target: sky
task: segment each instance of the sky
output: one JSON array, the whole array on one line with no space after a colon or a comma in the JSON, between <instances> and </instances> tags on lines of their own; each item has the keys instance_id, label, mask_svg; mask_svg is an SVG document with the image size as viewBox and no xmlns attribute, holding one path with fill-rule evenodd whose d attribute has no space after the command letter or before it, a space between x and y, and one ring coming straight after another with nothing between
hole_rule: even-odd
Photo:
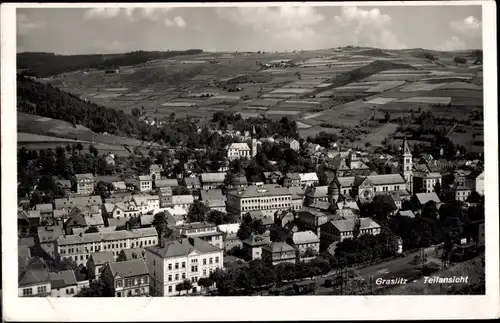
<instances>
[{"instance_id":1,"label":"sky","mask_svg":"<svg viewBox=\"0 0 500 323\"><path fill-rule=\"evenodd\" d=\"M114 53L138 50L154 51L192 49L202 49L206 51L282 51L323 49L349 45L374 47L388 49L420 48L442 50L482 49L482 27L481 6L382 6L378 7L348 6L287 6L275 7L194 7L156 8L152 7L120 8L18 8L16 14L17 52L32 51L66 54Z\"/></svg>"}]
</instances>

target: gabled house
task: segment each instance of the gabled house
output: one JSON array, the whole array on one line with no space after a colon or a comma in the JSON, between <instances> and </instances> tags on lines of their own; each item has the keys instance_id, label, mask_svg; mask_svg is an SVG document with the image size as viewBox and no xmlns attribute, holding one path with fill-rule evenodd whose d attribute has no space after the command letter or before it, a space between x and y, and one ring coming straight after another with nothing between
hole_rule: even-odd
<instances>
[{"instance_id":1,"label":"gabled house","mask_svg":"<svg viewBox=\"0 0 500 323\"><path fill-rule=\"evenodd\" d=\"M297 173L287 173L284 179L284 186L287 187L301 186L301 178L299 174Z\"/></svg>"},{"instance_id":2,"label":"gabled house","mask_svg":"<svg viewBox=\"0 0 500 323\"><path fill-rule=\"evenodd\" d=\"M135 259L119 262L107 263L103 269L102 278L107 287L109 293L115 297L149 297L149 272L144 259Z\"/></svg>"},{"instance_id":3,"label":"gabled house","mask_svg":"<svg viewBox=\"0 0 500 323\"><path fill-rule=\"evenodd\" d=\"M296 260L296 252L294 248L288 244L284 242L272 242L262 247L262 259L267 262L273 265L276 265L280 263L287 262L295 264Z\"/></svg>"},{"instance_id":4,"label":"gabled house","mask_svg":"<svg viewBox=\"0 0 500 323\"><path fill-rule=\"evenodd\" d=\"M75 274L73 270L63 270L65 271L54 272L50 272L49 275L51 286L51 297L72 297L76 295L79 291L78 284Z\"/></svg>"},{"instance_id":5,"label":"gabled house","mask_svg":"<svg viewBox=\"0 0 500 323\"><path fill-rule=\"evenodd\" d=\"M307 205L313 204L321 201L324 202L328 202L328 186L318 186L314 187L310 187L306 190L305 203Z\"/></svg>"},{"instance_id":6,"label":"gabled house","mask_svg":"<svg viewBox=\"0 0 500 323\"><path fill-rule=\"evenodd\" d=\"M266 184L280 184L285 175L279 171L274 171L272 172L263 172L263 174Z\"/></svg>"},{"instance_id":7,"label":"gabled house","mask_svg":"<svg viewBox=\"0 0 500 323\"><path fill-rule=\"evenodd\" d=\"M88 273L89 279L99 279L104 268L107 263L111 263L115 262L115 257L111 251L101 251L103 252L98 252L91 254L87 262L86 266Z\"/></svg>"},{"instance_id":8,"label":"gabled house","mask_svg":"<svg viewBox=\"0 0 500 323\"><path fill-rule=\"evenodd\" d=\"M201 176L201 180L202 188L205 189L214 189L222 187L222 186L224 182L226 173L222 172L218 172L220 173L202 173Z\"/></svg>"},{"instance_id":9,"label":"gabled house","mask_svg":"<svg viewBox=\"0 0 500 323\"><path fill-rule=\"evenodd\" d=\"M138 176L138 178L139 179L135 180L135 185L137 189L141 192L149 192L153 190L152 183L153 181L150 175L141 175L143 176Z\"/></svg>"},{"instance_id":10,"label":"gabled house","mask_svg":"<svg viewBox=\"0 0 500 323\"><path fill-rule=\"evenodd\" d=\"M45 262L40 258L32 258L29 260L19 264L18 289L18 297L47 297L51 295L51 282L49 274L49 269Z\"/></svg>"},{"instance_id":11,"label":"gabled house","mask_svg":"<svg viewBox=\"0 0 500 323\"><path fill-rule=\"evenodd\" d=\"M261 235L257 235L252 233L248 238L242 241L243 246L242 248L246 256L246 258L252 260L257 259L261 259L262 255L262 248L267 245L271 243L269 237Z\"/></svg>"},{"instance_id":12,"label":"gabled house","mask_svg":"<svg viewBox=\"0 0 500 323\"><path fill-rule=\"evenodd\" d=\"M153 181L156 181L161 180L161 173L163 172L163 168L162 165L158 164L152 164L149 168L149 175Z\"/></svg>"},{"instance_id":13,"label":"gabled house","mask_svg":"<svg viewBox=\"0 0 500 323\"><path fill-rule=\"evenodd\" d=\"M301 173L300 175L299 173L300 181L300 185L309 186L313 186L317 185L319 181L318 177L316 173Z\"/></svg>"}]
</instances>

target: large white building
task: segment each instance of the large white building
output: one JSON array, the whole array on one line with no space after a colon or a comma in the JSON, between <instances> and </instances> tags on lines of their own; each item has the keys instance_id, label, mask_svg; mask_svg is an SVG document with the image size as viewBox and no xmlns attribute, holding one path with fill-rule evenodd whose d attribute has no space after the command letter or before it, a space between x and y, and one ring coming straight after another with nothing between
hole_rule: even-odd
<instances>
[{"instance_id":1,"label":"large white building","mask_svg":"<svg viewBox=\"0 0 500 323\"><path fill-rule=\"evenodd\" d=\"M86 174L76 174L75 176L76 178L77 194L82 195L90 195L93 193L94 189L94 179L93 174L88 173Z\"/></svg>"},{"instance_id":2,"label":"large white building","mask_svg":"<svg viewBox=\"0 0 500 323\"><path fill-rule=\"evenodd\" d=\"M227 196L226 207L227 211L241 216L250 211L262 211L263 214L269 216L273 216L276 211L287 210L291 208L292 196L288 188L273 184L265 184L263 185L254 185L250 186L245 189L239 189L227 192Z\"/></svg>"},{"instance_id":3,"label":"large white building","mask_svg":"<svg viewBox=\"0 0 500 323\"><path fill-rule=\"evenodd\" d=\"M227 153L227 158L230 160L240 159L241 158L246 159L250 159L252 156L252 152L250 148L247 143L233 143L227 146L226 145Z\"/></svg>"},{"instance_id":4,"label":"large white building","mask_svg":"<svg viewBox=\"0 0 500 323\"><path fill-rule=\"evenodd\" d=\"M201 278L209 277L211 273L218 269L223 269L223 249L218 248L198 238L189 237L176 240L164 240L161 245L157 245L145 248L146 256L146 261L150 276L150 292L151 296L173 296L179 294L176 290L176 285L181 283L186 279L192 282L193 286L192 292L199 292L199 287L196 282Z\"/></svg>"},{"instance_id":5,"label":"large white building","mask_svg":"<svg viewBox=\"0 0 500 323\"><path fill-rule=\"evenodd\" d=\"M56 240L55 247L55 254L57 260L68 258L75 261L78 265L82 264L85 265L91 254L101 251L111 251L116 258L122 250L138 247L146 247L158 244L158 235L155 227L146 228L108 232L88 233L84 233L73 235L68 235L60 237Z\"/></svg>"}]
</instances>

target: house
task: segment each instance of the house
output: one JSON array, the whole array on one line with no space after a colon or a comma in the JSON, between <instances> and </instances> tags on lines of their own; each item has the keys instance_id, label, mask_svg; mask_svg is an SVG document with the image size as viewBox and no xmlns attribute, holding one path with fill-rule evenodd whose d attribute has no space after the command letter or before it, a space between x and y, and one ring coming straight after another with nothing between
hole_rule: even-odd
<instances>
[{"instance_id":1,"label":"house","mask_svg":"<svg viewBox=\"0 0 500 323\"><path fill-rule=\"evenodd\" d=\"M319 201L306 205L309 209L313 209L324 213L331 213L331 214L335 213L335 205L327 201Z\"/></svg>"},{"instance_id":2,"label":"house","mask_svg":"<svg viewBox=\"0 0 500 323\"><path fill-rule=\"evenodd\" d=\"M309 209L301 209L298 213L298 217L302 226L307 230L311 230L313 232L318 236L320 235L320 227L328 221L328 217L325 213Z\"/></svg>"},{"instance_id":3,"label":"house","mask_svg":"<svg viewBox=\"0 0 500 323\"><path fill-rule=\"evenodd\" d=\"M139 210L141 214L145 214L149 212L154 211L160 208L160 203L159 196L157 195L139 194L137 195L133 195L132 200L135 204Z\"/></svg>"},{"instance_id":4,"label":"house","mask_svg":"<svg viewBox=\"0 0 500 323\"><path fill-rule=\"evenodd\" d=\"M223 233L224 249L226 251L231 249L236 246L242 247L242 243L240 239L237 237L237 233L239 229L240 225L239 223L233 223L231 224L225 224L219 225L217 226L218 230L219 231Z\"/></svg>"},{"instance_id":5,"label":"house","mask_svg":"<svg viewBox=\"0 0 500 323\"><path fill-rule=\"evenodd\" d=\"M148 192L152 191L153 187L152 186L152 179L150 175L141 175L143 176L138 176L138 178L135 182L136 189L137 189L141 192Z\"/></svg>"},{"instance_id":6,"label":"house","mask_svg":"<svg viewBox=\"0 0 500 323\"><path fill-rule=\"evenodd\" d=\"M186 187L191 190L196 190L201 188L201 184L199 178L197 177L185 177L183 180L185 187Z\"/></svg>"},{"instance_id":7,"label":"house","mask_svg":"<svg viewBox=\"0 0 500 323\"><path fill-rule=\"evenodd\" d=\"M300 259L305 260L310 260L319 254L320 240L318 236L309 230L307 231L295 232L289 240L291 246L295 248L298 252Z\"/></svg>"},{"instance_id":8,"label":"house","mask_svg":"<svg viewBox=\"0 0 500 323\"><path fill-rule=\"evenodd\" d=\"M267 245L271 243L271 242L268 236L261 235L257 235L253 233L248 238L242 241L243 246L242 249L245 254L247 259L252 260L257 259L261 259L262 255L262 248Z\"/></svg>"},{"instance_id":9,"label":"house","mask_svg":"<svg viewBox=\"0 0 500 323\"><path fill-rule=\"evenodd\" d=\"M114 181L111 183L113 187L113 192L127 192L128 190L127 186L125 182L126 181Z\"/></svg>"},{"instance_id":10,"label":"house","mask_svg":"<svg viewBox=\"0 0 500 323\"><path fill-rule=\"evenodd\" d=\"M253 157L252 152L250 148L247 143L230 143L232 144L226 146L225 148L227 152L227 158L230 160L234 160L242 158L245 159L250 159Z\"/></svg>"},{"instance_id":11,"label":"house","mask_svg":"<svg viewBox=\"0 0 500 323\"><path fill-rule=\"evenodd\" d=\"M189 237L185 238L170 240L163 240L160 245L152 246L145 248L146 254L146 260L151 279L150 289L151 291L151 296L173 296L181 292L176 291L176 286L186 280L191 281L193 285L192 292L195 293L200 289L197 283L200 278L208 278L215 270L223 268L223 250L212 245L198 238ZM190 291L185 291L186 295Z\"/></svg>"},{"instance_id":12,"label":"house","mask_svg":"<svg viewBox=\"0 0 500 323\"><path fill-rule=\"evenodd\" d=\"M220 172L216 173L202 173L201 176L201 180L202 188L205 189L215 189L219 188L223 185L225 178L226 174L223 172Z\"/></svg>"},{"instance_id":13,"label":"house","mask_svg":"<svg viewBox=\"0 0 500 323\"><path fill-rule=\"evenodd\" d=\"M301 173L300 175L299 173L300 181L300 185L305 186L313 186L317 185L319 181L318 177L316 173Z\"/></svg>"},{"instance_id":14,"label":"house","mask_svg":"<svg viewBox=\"0 0 500 323\"><path fill-rule=\"evenodd\" d=\"M172 204L174 208L177 207L183 209L186 213L190 211L189 210L194 201L194 197L193 196L189 194L190 195L176 195L172 196Z\"/></svg>"},{"instance_id":15,"label":"house","mask_svg":"<svg viewBox=\"0 0 500 323\"><path fill-rule=\"evenodd\" d=\"M442 174L435 172L413 172L413 193L430 193L435 191L435 187L438 182L442 187Z\"/></svg>"},{"instance_id":16,"label":"house","mask_svg":"<svg viewBox=\"0 0 500 323\"><path fill-rule=\"evenodd\" d=\"M55 243L58 238L64 235L62 227L58 226L46 226L44 227L42 226L37 228L37 239L38 237L37 245L48 255L53 259L55 259Z\"/></svg>"},{"instance_id":17,"label":"house","mask_svg":"<svg viewBox=\"0 0 500 323\"><path fill-rule=\"evenodd\" d=\"M75 261L77 265L85 265L91 254L101 251L111 251L116 258L122 249L126 249L154 245L158 243L158 234L155 228L139 228L141 229L125 230L107 232L85 233L74 235L68 235L60 237L56 240L56 260L60 261L65 258L68 258Z\"/></svg>"},{"instance_id":18,"label":"house","mask_svg":"<svg viewBox=\"0 0 500 323\"><path fill-rule=\"evenodd\" d=\"M244 176L234 176L232 180L232 182L227 185L227 189L233 189L244 188L248 187L248 182L246 177Z\"/></svg>"},{"instance_id":19,"label":"house","mask_svg":"<svg viewBox=\"0 0 500 323\"><path fill-rule=\"evenodd\" d=\"M72 187L71 182L70 180L60 179L56 177L53 177L53 179L55 183L56 186L61 188L65 195L69 195L71 193Z\"/></svg>"},{"instance_id":20,"label":"house","mask_svg":"<svg viewBox=\"0 0 500 323\"><path fill-rule=\"evenodd\" d=\"M274 223L282 227L284 227L289 223L295 220L295 214L291 211L282 211L280 212L276 212L275 214L275 218Z\"/></svg>"},{"instance_id":21,"label":"house","mask_svg":"<svg viewBox=\"0 0 500 323\"><path fill-rule=\"evenodd\" d=\"M290 187L301 186L301 178L299 174L297 173L287 173L284 179L284 186L286 187Z\"/></svg>"},{"instance_id":22,"label":"house","mask_svg":"<svg viewBox=\"0 0 500 323\"><path fill-rule=\"evenodd\" d=\"M47 221L52 220L53 216L53 205L51 204L36 204L34 209L40 212L40 217L41 221Z\"/></svg>"},{"instance_id":23,"label":"house","mask_svg":"<svg viewBox=\"0 0 500 323\"><path fill-rule=\"evenodd\" d=\"M370 218L352 218L343 220L329 221L321 226L320 233L320 242L322 246L330 246L334 242L338 241L342 241L348 238L353 239L354 237L354 231L356 230L356 226L358 227L359 235L360 236L364 234L378 235L380 233L381 227L374 221Z\"/></svg>"},{"instance_id":24,"label":"house","mask_svg":"<svg viewBox=\"0 0 500 323\"><path fill-rule=\"evenodd\" d=\"M284 146L291 149L295 151L299 151L300 149L300 143L296 139L290 138L285 138L282 142Z\"/></svg>"},{"instance_id":25,"label":"house","mask_svg":"<svg viewBox=\"0 0 500 323\"><path fill-rule=\"evenodd\" d=\"M401 209L402 205L402 201L401 197L398 192L391 192L389 195L392 199L398 210Z\"/></svg>"},{"instance_id":26,"label":"house","mask_svg":"<svg viewBox=\"0 0 500 323\"><path fill-rule=\"evenodd\" d=\"M391 192L396 192L400 195L402 199L410 199L410 192L407 191L407 186L405 178L400 174L382 174L384 175L360 176L356 176L354 183L354 194L357 195L362 203L370 202L377 195L389 194Z\"/></svg>"},{"instance_id":27,"label":"house","mask_svg":"<svg viewBox=\"0 0 500 323\"><path fill-rule=\"evenodd\" d=\"M241 216L250 211L262 211L265 215L274 216L275 211L291 209L291 194L288 188L273 184L265 184L257 186L255 185L249 186L245 189L238 189L227 192L227 200L226 207L227 211Z\"/></svg>"},{"instance_id":28,"label":"house","mask_svg":"<svg viewBox=\"0 0 500 323\"><path fill-rule=\"evenodd\" d=\"M144 248L132 248L130 249L126 249L122 250L118 256L118 260L116 261L126 261L134 259L145 259L146 254Z\"/></svg>"},{"instance_id":29,"label":"house","mask_svg":"<svg viewBox=\"0 0 500 323\"><path fill-rule=\"evenodd\" d=\"M413 211L409 210L399 210L397 213L398 216L406 217L411 218L415 218L415 213L414 215Z\"/></svg>"},{"instance_id":30,"label":"house","mask_svg":"<svg viewBox=\"0 0 500 323\"><path fill-rule=\"evenodd\" d=\"M309 187L306 191L305 200L305 204L308 205L322 201L324 202L328 202L328 186L318 186L314 187Z\"/></svg>"},{"instance_id":31,"label":"house","mask_svg":"<svg viewBox=\"0 0 500 323\"><path fill-rule=\"evenodd\" d=\"M95 195L96 196L80 197L70 197L55 199L54 203L55 205L55 210L63 210L67 212L74 207L87 206L95 206L101 209L103 202L101 196Z\"/></svg>"},{"instance_id":32,"label":"house","mask_svg":"<svg viewBox=\"0 0 500 323\"><path fill-rule=\"evenodd\" d=\"M76 295L79 291L78 284L75 274L73 270L63 270L65 271L54 272L50 272L49 275L51 286L51 297L72 297Z\"/></svg>"},{"instance_id":33,"label":"house","mask_svg":"<svg viewBox=\"0 0 500 323\"><path fill-rule=\"evenodd\" d=\"M215 210L226 213L226 196L222 194L222 190L218 189L213 189L211 190L200 190L200 200L207 206L210 211Z\"/></svg>"},{"instance_id":34,"label":"house","mask_svg":"<svg viewBox=\"0 0 500 323\"><path fill-rule=\"evenodd\" d=\"M105 160L106 164L110 166L114 166L116 165L115 156L114 154L108 154L105 158Z\"/></svg>"},{"instance_id":35,"label":"house","mask_svg":"<svg viewBox=\"0 0 500 323\"><path fill-rule=\"evenodd\" d=\"M262 225L269 228L273 223L274 225L274 215L265 214L261 211L259 210L255 210L257 211L249 211L248 213L253 220L260 220L262 221Z\"/></svg>"},{"instance_id":36,"label":"house","mask_svg":"<svg viewBox=\"0 0 500 323\"><path fill-rule=\"evenodd\" d=\"M301 209L303 207L305 199L305 189L300 186L290 186L288 188L292 196L291 197L291 209L296 211Z\"/></svg>"},{"instance_id":37,"label":"house","mask_svg":"<svg viewBox=\"0 0 500 323\"><path fill-rule=\"evenodd\" d=\"M75 207L70 211L68 219L64 224L64 227L66 234L72 234L73 230L79 228L86 230L93 227L98 229L104 227L104 221L100 213L100 209L96 207Z\"/></svg>"},{"instance_id":38,"label":"house","mask_svg":"<svg viewBox=\"0 0 500 323\"><path fill-rule=\"evenodd\" d=\"M417 204L417 207L422 208L427 203L431 201L433 201L435 202L438 209L441 204L441 202L439 198L435 192L431 192L433 193L418 193L415 195Z\"/></svg>"},{"instance_id":39,"label":"house","mask_svg":"<svg viewBox=\"0 0 500 323\"><path fill-rule=\"evenodd\" d=\"M85 174L75 174L76 180L77 194L82 195L91 195L94 191L94 178L93 174L87 173Z\"/></svg>"},{"instance_id":40,"label":"house","mask_svg":"<svg viewBox=\"0 0 500 323\"><path fill-rule=\"evenodd\" d=\"M352 176L346 177L336 177L331 183L330 181L328 192L329 202L333 204L337 202L341 198L347 198L352 197L354 189L354 185L356 177Z\"/></svg>"},{"instance_id":41,"label":"house","mask_svg":"<svg viewBox=\"0 0 500 323\"><path fill-rule=\"evenodd\" d=\"M382 203L383 205L387 206L388 214L388 216L392 216L396 214L398 208L396 204L391 195L387 194L383 194L385 195L381 195L375 196L375 197L373 201L378 203Z\"/></svg>"},{"instance_id":42,"label":"house","mask_svg":"<svg viewBox=\"0 0 500 323\"><path fill-rule=\"evenodd\" d=\"M104 208L106 212L107 217L112 218L128 218L135 217L141 214L141 210L138 207L134 201L125 201L123 202L119 202L114 204L110 203L105 203Z\"/></svg>"},{"instance_id":43,"label":"house","mask_svg":"<svg viewBox=\"0 0 500 323\"><path fill-rule=\"evenodd\" d=\"M45 262L40 258L32 258L24 263L19 263L18 288L18 297L47 297L51 295L51 282L49 274L49 269Z\"/></svg>"},{"instance_id":44,"label":"house","mask_svg":"<svg viewBox=\"0 0 500 323\"><path fill-rule=\"evenodd\" d=\"M115 258L114 254L110 251L103 251L101 252L92 253L89 258L86 264L89 279L96 279L100 278L105 265L109 263L115 262Z\"/></svg>"},{"instance_id":45,"label":"house","mask_svg":"<svg viewBox=\"0 0 500 323\"><path fill-rule=\"evenodd\" d=\"M123 261L121 262L107 263L103 269L102 278L107 287L108 291L115 297L150 297L149 286L149 273L148 268L144 259L132 259L134 260Z\"/></svg>"},{"instance_id":46,"label":"house","mask_svg":"<svg viewBox=\"0 0 500 323\"><path fill-rule=\"evenodd\" d=\"M279 171L275 171L271 172L263 172L264 179L267 185L268 184L279 184L284 177L283 173L282 173Z\"/></svg>"},{"instance_id":47,"label":"house","mask_svg":"<svg viewBox=\"0 0 500 323\"><path fill-rule=\"evenodd\" d=\"M200 239L218 248L223 249L224 245L223 242L223 238L224 234L217 229L217 225L207 222L192 222L194 223L184 224L178 227L179 232L182 236L187 237L195 237Z\"/></svg>"},{"instance_id":48,"label":"house","mask_svg":"<svg viewBox=\"0 0 500 323\"><path fill-rule=\"evenodd\" d=\"M154 181L155 185L155 186L158 190L158 188L168 187L172 188L172 189L180 186L177 179L159 179Z\"/></svg>"},{"instance_id":49,"label":"house","mask_svg":"<svg viewBox=\"0 0 500 323\"><path fill-rule=\"evenodd\" d=\"M149 168L149 175L153 181L156 181L161 180L161 173L163 172L163 168L162 165L158 164L152 164Z\"/></svg>"},{"instance_id":50,"label":"house","mask_svg":"<svg viewBox=\"0 0 500 323\"><path fill-rule=\"evenodd\" d=\"M35 210L30 210L32 211L18 211L18 229L21 234L28 234L30 228L34 228L39 226L40 224L40 212Z\"/></svg>"},{"instance_id":51,"label":"house","mask_svg":"<svg viewBox=\"0 0 500 323\"><path fill-rule=\"evenodd\" d=\"M287 262L295 264L296 260L296 254L295 249L291 246L284 242L273 242L262 247L262 259L267 262L273 265L276 265L280 263Z\"/></svg>"},{"instance_id":52,"label":"house","mask_svg":"<svg viewBox=\"0 0 500 323\"><path fill-rule=\"evenodd\" d=\"M144 214L140 215L138 219L140 228L141 227L151 227L156 213L147 213L149 214ZM167 211L163 211L167 225L169 228L173 228L176 224L176 220L175 220L174 216Z\"/></svg>"},{"instance_id":53,"label":"house","mask_svg":"<svg viewBox=\"0 0 500 323\"><path fill-rule=\"evenodd\" d=\"M471 194L472 192L472 188L465 185L455 184L457 185L451 185L448 190L449 190L449 194L455 198L455 200L460 201L466 201Z\"/></svg>"},{"instance_id":54,"label":"house","mask_svg":"<svg viewBox=\"0 0 500 323\"><path fill-rule=\"evenodd\" d=\"M172 206L172 200L173 192L171 187L159 187L157 191L159 198L159 204L160 208L164 208Z\"/></svg>"},{"instance_id":55,"label":"house","mask_svg":"<svg viewBox=\"0 0 500 323\"><path fill-rule=\"evenodd\" d=\"M480 173L476 171L477 172L473 172L466 177L466 182L464 186L469 187L480 195L484 195L484 170Z\"/></svg>"}]
</instances>

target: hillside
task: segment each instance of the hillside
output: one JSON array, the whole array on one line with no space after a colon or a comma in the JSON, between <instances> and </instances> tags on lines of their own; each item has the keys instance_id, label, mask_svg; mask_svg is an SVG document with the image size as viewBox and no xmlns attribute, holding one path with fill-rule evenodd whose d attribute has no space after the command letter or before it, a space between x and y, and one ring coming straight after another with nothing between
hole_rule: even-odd
<instances>
[{"instance_id":1,"label":"hillside","mask_svg":"<svg viewBox=\"0 0 500 323\"><path fill-rule=\"evenodd\" d=\"M193 49L192 50L180 51L156 52L138 51L119 54L72 55L57 55L53 53L23 52L17 55L17 68L22 70L27 75L39 77L47 77L82 69L107 69L139 64L152 60L169 58L186 55L201 54L203 50Z\"/></svg>"}]
</instances>

